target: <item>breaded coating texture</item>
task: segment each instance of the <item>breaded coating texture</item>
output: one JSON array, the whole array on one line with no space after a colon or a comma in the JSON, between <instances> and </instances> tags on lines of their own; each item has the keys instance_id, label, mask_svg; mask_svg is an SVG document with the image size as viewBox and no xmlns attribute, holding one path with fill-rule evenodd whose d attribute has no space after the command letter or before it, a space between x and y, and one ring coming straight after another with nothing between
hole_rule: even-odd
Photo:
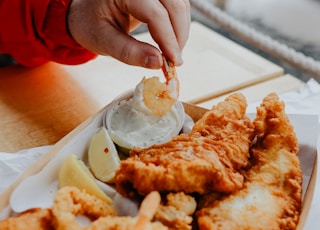
<instances>
[{"instance_id":1,"label":"breaded coating texture","mask_svg":"<svg viewBox=\"0 0 320 230\"><path fill-rule=\"evenodd\" d=\"M8 218L4 220L0 221L0 229L3 230L28 230L32 229L37 230L53 230L54 228L51 222L52 216L52 214L51 209L45 209L36 208L28 210L22 213L17 216Z\"/></svg>"},{"instance_id":2,"label":"breaded coating texture","mask_svg":"<svg viewBox=\"0 0 320 230\"><path fill-rule=\"evenodd\" d=\"M189 134L182 134L163 144L155 145L145 149L133 149L130 154L130 157L122 161L115 178L117 190L123 195L131 197L138 194L143 196L154 190L162 192L178 192L206 194L212 191L231 192L242 188L244 179L238 170L247 166L249 162L249 149L254 133L253 125L246 115L246 111L247 103L245 97L241 94L234 94L207 112L194 126L192 130Z\"/></svg>"},{"instance_id":3,"label":"breaded coating texture","mask_svg":"<svg viewBox=\"0 0 320 230\"><path fill-rule=\"evenodd\" d=\"M204 204L197 213L197 216L200 230L215 229L274 229L296 229L299 219L302 195L302 173L298 157L298 142L293 128L284 110L284 103L280 101L276 94L270 94L264 99L262 103L257 109L257 116L254 121L255 131L257 138L256 142L250 150L252 157L251 161L252 167L244 173L245 177L244 187L238 191L232 193L228 195L218 194L213 194L206 196L202 202Z\"/></svg>"}]
</instances>

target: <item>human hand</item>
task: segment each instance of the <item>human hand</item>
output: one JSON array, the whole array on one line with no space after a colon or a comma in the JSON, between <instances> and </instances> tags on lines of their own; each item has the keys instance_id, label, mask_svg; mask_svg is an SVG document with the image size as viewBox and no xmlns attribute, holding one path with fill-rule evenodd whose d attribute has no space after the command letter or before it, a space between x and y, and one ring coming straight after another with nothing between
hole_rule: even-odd
<instances>
[{"instance_id":1,"label":"human hand","mask_svg":"<svg viewBox=\"0 0 320 230\"><path fill-rule=\"evenodd\" d=\"M127 64L132 65L156 69L162 66L162 53L176 65L182 65L182 59L181 53L188 39L190 24L190 5L188 0L90 0L73 0L69 9L68 20L69 31L73 37L80 45L93 52L102 55L109 55ZM153 39L159 46L160 50L152 45L139 41L128 34L142 23L146 23Z\"/></svg>"}]
</instances>

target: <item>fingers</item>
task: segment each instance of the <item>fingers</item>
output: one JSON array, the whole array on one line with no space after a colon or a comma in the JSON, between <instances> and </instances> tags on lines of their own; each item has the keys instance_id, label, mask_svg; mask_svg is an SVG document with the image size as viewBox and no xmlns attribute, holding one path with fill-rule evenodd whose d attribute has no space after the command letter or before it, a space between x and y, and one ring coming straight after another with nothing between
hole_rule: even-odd
<instances>
[{"instance_id":1,"label":"fingers","mask_svg":"<svg viewBox=\"0 0 320 230\"><path fill-rule=\"evenodd\" d=\"M182 57L181 53L183 48L185 45L188 38L190 25L190 6L188 0L161 0L159 1L155 0L151 1L147 0L115 0L119 10L134 17L139 20L147 24L151 35L155 41L159 46L160 50L176 65L182 65Z\"/></svg>"},{"instance_id":2,"label":"fingers","mask_svg":"<svg viewBox=\"0 0 320 230\"><path fill-rule=\"evenodd\" d=\"M188 0L97 0L93 1L89 0L73 0L69 9L68 20L69 30L74 39L81 45L91 51L101 55L109 55L127 64L132 65L155 69L160 69L163 63L162 58L162 53L176 65L182 65L181 52L185 45L189 35L190 19L190 6ZM137 40L130 36L129 32L141 23L142 22L147 24L151 35L156 43L158 44L158 48L146 43Z\"/></svg>"},{"instance_id":3,"label":"fingers","mask_svg":"<svg viewBox=\"0 0 320 230\"><path fill-rule=\"evenodd\" d=\"M190 9L190 5L189 0L160 0L161 2L167 10L168 11L170 20L176 36L178 42L181 50L183 49L185 45L189 35L190 24L191 22Z\"/></svg>"}]
</instances>

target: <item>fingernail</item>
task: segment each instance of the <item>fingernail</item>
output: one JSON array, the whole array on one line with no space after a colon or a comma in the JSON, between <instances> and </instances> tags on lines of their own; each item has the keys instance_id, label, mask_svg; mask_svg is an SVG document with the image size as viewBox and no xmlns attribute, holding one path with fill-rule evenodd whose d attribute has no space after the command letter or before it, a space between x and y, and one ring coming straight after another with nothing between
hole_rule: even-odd
<instances>
[{"instance_id":1,"label":"fingernail","mask_svg":"<svg viewBox=\"0 0 320 230\"><path fill-rule=\"evenodd\" d=\"M145 59L145 65L144 65L146 68L157 69L161 67L161 63L158 57L156 56L147 56Z\"/></svg>"},{"instance_id":2,"label":"fingernail","mask_svg":"<svg viewBox=\"0 0 320 230\"><path fill-rule=\"evenodd\" d=\"M175 60L176 61L174 61L176 66L179 66L183 64L183 61L181 53L180 52L177 56L176 54Z\"/></svg>"}]
</instances>

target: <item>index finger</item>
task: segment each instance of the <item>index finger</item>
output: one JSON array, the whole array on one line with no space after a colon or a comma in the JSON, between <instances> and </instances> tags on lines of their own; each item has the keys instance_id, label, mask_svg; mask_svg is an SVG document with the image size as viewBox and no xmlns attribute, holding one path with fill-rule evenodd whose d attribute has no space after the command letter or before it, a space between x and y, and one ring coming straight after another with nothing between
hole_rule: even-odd
<instances>
[{"instance_id":1,"label":"index finger","mask_svg":"<svg viewBox=\"0 0 320 230\"><path fill-rule=\"evenodd\" d=\"M170 20L172 25L181 50L182 50L185 45L189 35L190 26L191 20L190 9L190 5L189 0L160 0L161 2L167 10L169 14Z\"/></svg>"},{"instance_id":2,"label":"index finger","mask_svg":"<svg viewBox=\"0 0 320 230\"><path fill-rule=\"evenodd\" d=\"M182 0L170 0L176 3L169 3L169 0L155 0L151 1L147 0L116 0L116 3L121 11L132 16L141 21L147 24L151 35L165 56L169 58L176 65L182 64L181 52L188 36L190 20L189 17L190 13L189 4L185 4L186 1Z\"/></svg>"}]
</instances>

